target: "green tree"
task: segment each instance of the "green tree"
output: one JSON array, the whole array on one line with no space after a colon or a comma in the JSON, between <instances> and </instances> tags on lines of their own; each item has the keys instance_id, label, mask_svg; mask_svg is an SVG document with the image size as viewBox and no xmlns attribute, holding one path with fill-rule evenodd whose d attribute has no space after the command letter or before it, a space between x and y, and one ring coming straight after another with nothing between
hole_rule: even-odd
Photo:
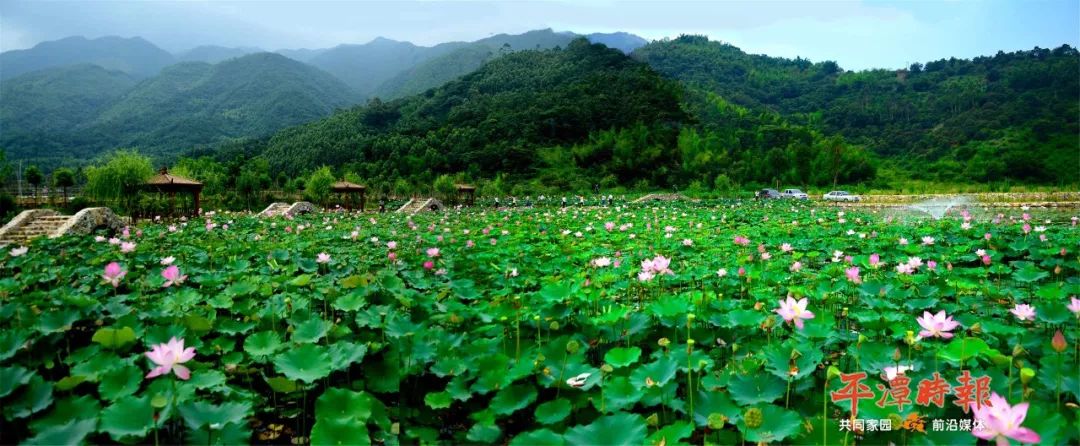
<instances>
[{"instance_id":1,"label":"green tree","mask_svg":"<svg viewBox=\"0 0 1080 446\"><path fill-rule=\"evenodd\" d=\"M116 201L123 209L128 211L132 210L137 199L137 191L155 172L152 166L150 159L134 150L128 150L120 149L107 156L103 165L97 166L91 166L86 169L87 182L86 193L93 198L100 201Z\"/></svg>"},{"instance_id":2,"label":"green tree","mask_svg":"<svg viewBox=\"0 0 1080 446\"><path fill-rule=\"evenodd\" d=\"M64 204L68 203L68 188L74 186L75 182L75 172L69 168L59 168L52 173L53 186L62 190Z\"/></svg>"},{"instance_id":3,"label":"green tree","mask_svg":"<svg viewBox=\"0 0 1080 446\"><path fill-rule=\"evenodd\" d=\"M32 189L32 193L36 201L38 189L44 179L44 177L39 168L35 165L31 165L24 170L24 177L27 183L31 185Z\"/></svg>"},{"instance_id":4,"label":"green tree","mask_svg":"<svg viewBox=\"0 0 1080 446\"><path fill-rule=\"evenodd\" d=\"M433 188L440 198L449 204L455 197L456 193L456 188L454 180L452 176L446 174L442 174L437 177L433 184Z\"/></svg>"},{"instance_id":5,"label":"green tree","mask_svg":"<svg viewBox=\"0 0 1080 446\"><path fill-rule=\"evenodd\" d=\"M328 166L323 166L310 175L305 184L305 196L313 202L321 205L325 205L331 192L331 188L335 180L335 178L331 170Z\"/></svg>"}]
</instances>

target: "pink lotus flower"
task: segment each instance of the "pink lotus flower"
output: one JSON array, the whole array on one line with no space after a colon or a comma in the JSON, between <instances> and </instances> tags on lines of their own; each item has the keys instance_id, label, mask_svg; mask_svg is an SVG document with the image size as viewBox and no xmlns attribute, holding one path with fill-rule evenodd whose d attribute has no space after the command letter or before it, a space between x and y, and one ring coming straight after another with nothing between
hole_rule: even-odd
<instances>
[{"instance_id":1,"label":"pink lotus flower","mask_svg":"<svg viewBox=\"0 0 1080 446\"><path fill-rule=\"evenodd\" d=\"M467 240L466 245L467 248L471 248L475 247L475 243L474 241L470 239L471 240Z\"/></svg>"},{"instance_id":2,"label":"pink lotus flower","mask_svg":"<svg viewBox=\"0 0 1080 446\"><path fill-rule=\"evenodd\" d=\"M144 353L156 365L144 378L152 378L172 372L179 378L187 381L190 377L190 371L187 367L180 365L189 361L195 356L195 349L192 347L184 348L184 340L173 337L167 343L157 344L152 347L151 351Z\"/></svg>"},{"instance_id":3,"label":"pink lotus flower","mask_svg":"<svg viewBox=\"0 0 1080 446\"><path fill-rule=\"evenodd\" d=\"M423 262L423 267L428 270L430 270L434 268L434 262L430 260Z\"/></svg>"},{"instance_id":4,"label":"pink lotus flower","mask_svg":"<svg viewBox=\"0 0 1080 446\"><path fill-rule=\"evenodd\" d=\"M1025 402L1012 406L1002 397L996 393L991 393L989 405L981 405L976 402L971 403L976 427L972 429L972 435L985 440L996 440L997 446L1006 446L1010 444L1009 438L1022 443L1038 443L1042 440L1037 433L1030 429L1021 426L1026 417L1029 405Z\"/></svg>"},{"instance_id":5,"label":"pink lotus flower","mask_svg":"<svg viewBox=\"0 0 1080 446\"><path fill-rule=\"evenodd\" d=\"M1030 320L1034 320L1035 314L1035 308L1027 304L1017 304L1010 312L1016 316L1018 320L1023 321Z\"/></svg>"},{"instance_id":6,"label":"pink lotus flower","mask_svg":"<svg viewBox=\"0 0 1080 446\"><path fill-rule=\"evenodd\" d=\"M984 254L981 258L982 263L987 266L991 265L992 260L990 256Z\"/></svg>"},{"instance_id":7,"label":"pink lotus flower","mask_svg":"<svg viewBox=\"0 0 1080 446\"><path fill-rule=\"evenodd\" d=\"M489 241L489 243L493 246L495 246L497 243L497 239L495 238L491 238Z\"/></svg>"},{"instance_id":8,"label":"pink lotus flower","mask_svg":"<svg viewBox=\"0 0 1080 446\"><path fill-rule=\"evenodd\" d=\"M396 249L397 245L397 242L395 241L388 241L386 245L389 250L393 250Z\"/></svg>"},{"instance_id":9,"label":"pink lotus flower","mask_svg":"<svg viewBox=\"0 0 1080 446\"><path fill-rule=\"evenodd\" d=\"M793 247L788 243L783 243L780 248L782 252L788 253L789 252L793 251Z\"/></svg>"},{"instance_id":10,"label":"pink lotus flower","mask_svg":"<svg viewBox=\"0 0 1080 446\"><path fill-rule=\"evenodd\" d=\"M28 247L23 246L19 246L21 247L10 249L9 254L13 257L19 257L25 255L28 251Z\"/></svg>"},{"instance_id":11,"label":"pink lotus flower","mask_svg":"<svg viewBox=\"0 0 1080 446\"><path fill-rule=\"evenodd\" d=\"M984 239L988 241L992 238L992 237L991 233L988 232L984 234Z\"/></svg>"},{"instance_id":12,"label":"pink lotus flower","mask_svg":"<svg viewBox=\"0 0 1080 446\"><path fill-rule=\"evenodd\" d=\"M324 264L329 263L331 259L330 255L324 252L321 252L317 254L316 262L320 264Z\"/></svg>"},{"instance_id":13,"label":"pink lotus flower","mask_svg":"<svg viewBox=\"0 0 1080 446\"><path fill-rule=\"evenodd\" d=\"M779 300L780 308L774 311L782 316L785 321L793 322L796 327L801 330L804 326L803 319L814 319L814 314L807 310L808 301L805 297L797 301L790 296L783 300Z\"/></svg>"},{"instance_id":14,"label":"pink lotus flower","mask_svg":"<svg viewBox=\"0 0 1080 446\"><path fill-rule=\"evenodd\" d=\"M726 276L728 273L728 272L725 268L721 268L715 273L719 276L718 277L722 278Z\"/></svg>"},{"instance_id":15,"label":"pink lotus flower","mask_svg":"<svg viewBox=\"0 0 1080 446\"><path fill-rule=\"evenodd\" d=\"M115 289L118 285L120 280L126 275L126 271L122 269L117 262L110 262L104 269L103 280L107 283L111 284Z\"/></svg>"},{"instance_id":16,"label":"pink lotus flower","mask_svg":"<svg viewBox=\"0 0 1080 446\"><path fill-rule=\"evenodd\" d=\"M684 246L689 247L693 245L693 241L690 239L685 239L681 242Z\"/></svg>"},{"instance_id":17,"label":"pink lotus flower","mask_svg":"<svg viewBox=\"0 0 1080 446\"><path fill-rule=\"evenodd\" d=\"M119 238L113 237L108 240L108 243L111 245L120 245L121 242Z\"/></svg>"},{"instance_id":18,"label":"pink lotus flower","mask_svg":"<svg viewBox=\"0 0 1080 446\"><path fill-rule=\"evenodd\" d=\"M735 236L733 240L736 245L744 246L748 246L750 244L750 240L748 238L741 236Z\"/></svg>"},{"instance_id":19,"label":"pink lotus flower","mask_svg":"<svg viewBox=\"0 0 1080 446\"><path fill-rule=\"evenodd\" d=\"M652 272L647 270L644 270L638 273L638 280L643 282L647 282L652 280L655 276L656 275Z\"/></svg>"},{"instance_id":20,"label":"pink lotus flower","mask_svg":"<svg viewBox=\"0 0 1080 446\"><path fill-rule=\"evenodd\" d=\"M164 266L170 265L175 261L175 257L171 256L166 257L160 260L160 264Z\"/></svg>"},{"instance_id":21,"label":"pink lotus flower","mask_svg":"<svg viewBox=\"0 0 1080 446\"><path fill-rule=\"evenodd\" d=\"M898 244L902 246L908 245L908 239L902 237L898 240Z\"/></svg>"},{"instance_id":22,"label":"pink lotus flower","mask_svg":"<svg viewBox=\"0 0 1080 446\"><path fill-rule=\"evenodd\" d=\"M949 332L959 326L959 323L953 320L952 316L947 316L944 310L932 315L928 311L924 311L923 316L916 320L923 329L919 333L919 337L939 337L945 339L951 339L954 335Z\"/></svg>"},{"instance_id":23,"label":"pink lotus flower","mask_svg":"<svg viewBox=\"0 0 1080 446\"><path fill-rule=\"evenodd\" d=\"M928 236L924 236L921 240L922 240L922 244L925 246L929 246L934 244L935 240L933 237Z\"/></svg>"},{"instance_id":24,"label":"pink lotus flower","mask_svg":"<svg viewBox=\"0 0 1080 446\"><path fill-rule=\"evenodd\" d=\"M880 258L879 254L875 253L869 256L869 264L871 267L875 267L875 268L881 265Z\"/></svg>"},{"instance_id":25,"label":"pink lotus flower","mask_svg":"<svg viewBox=\"0 0 1080 446\"><path fill-rule=\"evenodd\" d=\"M1032 228L1030 225L1030 224L1025 223L1022 227L1022 232L1023 230L1024 234L1027 234L1031 232Z\"/></svg>"},{"instance_id":26,"label":"pink lotus flower","mask_svg":"<svg viewBox=\"0 0 1080 446\"><path fill-rule=\"evenodd\" d=\"M932 260L931 260L927 262L926 265L929 270L936 270L937 266L937 262Z\"/></svg>"},{"instance_id":27,"label":"pink lotus flower","mask_svg":"<svg viewBox=\"0 0 1080 446\"><path fill-rule=\"evenodd\" d=\"M615 227L615 223L611 222L607 222L604 224L604 228L608 231L612 231Z\"/></svg>"},{"instance_id":28,"label":"pink lotus flower","mask_svg":"<svg viewBox=\"0 0 1080 446\"><path fill-rule=\"evenodd\" d=\"M183 283L188 276L186 275L181 275L178 267L174 265L170 265L165 269L161 272L162 277L166 279L166 282L164 282L163 287L169 287L173 285L179 285Z\"/></svg>"},{"instance_id":29,"label":"pink lotus flower","mask_svg":"<svg viewBox=\"0 0 1080 446\"><path fill-rule=\"evenodd\" d=\"M888 366L883 368L887 381L892 381L898 376L905 375L907 371L913 370L913 367L909 365L899 365L895 366Z\"/></svg>"},{"instance_id":30,"label":"pink lotus flower","mask_svg":"<svg viewBox=\"0 0 1080 446\"><path fill-rule=\"evenodd\" d=\"M611 262L610 258L606 257L599 257L601 258L594 259L591 263L596 267L600 268L610 266Z\"/></svg>"},{"instance_id":31,"label":"pink lotus flower","mask_svg":"<svg viewBox=\"0 0 1080 446\"><path fill-rule=\"evenodd\" d=\"M797 272L801 270L802 266L801 262L797 261L790 266L789 270L792 272Z\"/></svg>"},{"instance_id":32,"label":"pink lotus flower","mask_svg":"<svg viewBox=\"0 0 1080 446\"><path fill-rule=\"evenodd\" d=\"M387 258L392 262L396 260L396 253L394 252L389 252Z\"/></svg>"},{"instance_id":33,"label":"pink lotus flower","mask_svg":"<svg viewBox=\"0 0 1080 446\"><path fill-rule=\"evenodd\" d=\"M846 268L845 273L848 281L857 284L863 283L860 276L860 269L857 267Z\"/></svg>"},{"instance_id":34,"label":"pink lotus flower","mask_svg":"<svg viewBox=\"0 0 1080 446\"><path fill-rule=\"evenodd\" d=\"M510 276L513 277L517 277L519 274L517 268L512 268L510 272Z\"/></svg>"},{"instance_id":35,"label":"pink lotus flower","mask_svg":"<svg viewBox=\"0 0 1080 446\"><path fill-rule=\"evenodd\" d=\"M903 274L908 275L913 274L914 268L909 265L910 264L898 264L895 268L898 274Z\"/></svg>"},{"instance_id":36,"label":"pink lotus flower","mask_svg":"<svg viewBox=\"0 0 1080 446\"><path fill-rule=\"evenodd\" d=\"M440 249L436 247L431 247L433 248L428 248L426 251L427 255L432 258L438 257L440 254Z\"/></svg>"},{"instance_id":37,"label":"pink lotus flower","mask_svg":"<svg viewBox=\"0 0 1080 446\"><path fill-rule=\"evenodd\" d=\"M169 231L167 232L173 233L177 232L178 229L176 225L169 225L167 229Z\"/></svg>"},{"instance_id":38,"label":"pink lotus flower","mask_svg":"<svg viewBox=\"0 0 1080 446\"><path fill-rule=\"evenodd\" d=\"M137 245L135 243L129 242L124 242L120 244L121 248L121 253L129 253L134 251Z\"/></svg>"},{"instance_id":39,"label":"pink lotus flower","mask_svg":"<svg viewBox=\"0 0 1080 446\"><path fill-rule=\"evenodd\" d=\"M1080 317L1080 300L1075 296L1070 296L1070 303L1067 308L1076 316Z\"/></svg>"},{"instance_id":40,"label":"pink lotus flower","mask_svg":"<svg viewBox=\"0 0 1080 446\"><path fill-rule=\"evenodd\" d=\"M746 272L745 267L740 267L737 271L737 275L740 277L745 276L746 274Z\"/></svg>"}]
</instances>

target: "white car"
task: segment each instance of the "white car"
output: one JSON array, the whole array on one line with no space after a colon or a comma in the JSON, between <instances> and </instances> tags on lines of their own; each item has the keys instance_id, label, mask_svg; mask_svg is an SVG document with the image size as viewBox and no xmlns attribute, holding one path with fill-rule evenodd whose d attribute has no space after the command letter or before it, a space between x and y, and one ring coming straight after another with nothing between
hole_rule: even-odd
<instances>
[{"instance_id":1,"label":"white car","mask_svg":"<svg viewBox=\"0 0 1080 446\"><path fill-rule=\"evenodd\" d=\"M851 194L846 191L831 191L830 193L824 194L822 198L826 201L847 202L857 202L861 201L861 197L857 195Z\"/></svg>"},{"instance_id":2,"label":"white car","mask_svg":"<svg viewBox=\"0 0 1080 446\"><path fill-rule=\"evenodd\" d=\"M781 198L790 198L801 199L805 200L808 199L808 194L798 189L784 189L781 193Z\"/></svg>"}]
</instances>

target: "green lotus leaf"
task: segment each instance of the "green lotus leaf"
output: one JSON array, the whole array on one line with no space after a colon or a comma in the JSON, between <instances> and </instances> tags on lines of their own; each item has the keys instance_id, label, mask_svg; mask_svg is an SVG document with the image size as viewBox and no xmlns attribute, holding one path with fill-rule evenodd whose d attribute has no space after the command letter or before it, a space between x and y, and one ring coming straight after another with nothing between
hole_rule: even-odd
<instances>
[{"instance_id":1,"label":"green lotus leaf","mask_svg":"<svg viewBox=\"0 0 1080 446\"><path fill-rule=\"evenodd\" d=\"M737 424L739 430L748 441L769 443L774 442L780 442L796 434L802 425L802 420L798 413L771 404L757 407L762 413L762 420L759 426L752 428L747 426L744 420L740 420Z\"/></svg>"},{"instance_id":2,"label":"green lotus leaf","mask_svg":"<svg viewBox=\"0 0 1080 446\"><path fill-rule=\"evenodd\" d=\"M522 384L520 385L515 385L499 390L491 402L489 407L495 413L501 415L508 415L529 405L537 398L537 391L535 386Z\"/></svg>"},{"instance_id":3,"label":"green lotus leaf","mask_svg":"<svg viewBox=\"0 0 1080 446\"><path fill-rule=\"evenodd\" d=\"M750 375L739 375L730 380L728 389L731 395L739 405L744 406L752 405L760 403L769 403L783 396L786 390L787 382L769 374L757 373Z\"/></svg>"},{"instance_id":4,"label":"green lotus leaf","mask_svg":"<svg viewBox=\"0 0 1080 446\"><path fill-rule=\"evenodd\" d=\"M299 343L314 343L326 336L330 324L320 319L309 319L295 326L291 337L291 341Z\"/></svg>"},{"instance_id":5,"label":"green lotus leaf","mask_svg":"<svg viewBox=\"0 0 1080 446\"><path fill-rule=\"evenodd\" d=\"M98 329L92 337L92 341L101 345L106 348L115 349L122 348L134 343L136 339L135 331L130 327L125 326L120 328L115 328L107 327Z\"/></svg>"},{"instance_id":6,"label":"green lotus leaf","mask_svg":"<svg viewBox=\"0 0 1080 446\"><path fill-rule=\"evenodd\" d=\"M317 416L315 424L312 428L310 440L312 445L336 445L340 446L353 445L371 445L372 443L366 424L364 422L353 419L340 419L330 418L322 419Z\"/></svg>"},{"instance_id":7,"label":"green lotus leaf","mask_svg":"<svg viewBox=\"0 0 1080 446\"><path fill-rule=\"evenodd\" d=\"M122 397L130 395L137 391L143 379L144 373L136 367L132 366L121 367L104 374L101 378L98 390L102 398L110 401L114 401Z\"/></svg>"},{"instance_id":8,"label":"green lotus leaf","mask_svg":"<svg viewBox=\"0 0 1080 446\"><path fill-rule=\"evenodd\" d=\"M98 427L100 431L108 434L116 441L138 440L145 436L151 429L154 423L154 411L149 397L145 396L141 397L129 396L119 399L102 411Z\"/></svg>"},{"instance_id":9,"label":"green lotus leaf","mask_svg":"<svg viewBox=\"0 0 1080 446\"><path fill-rule=\"evenodd\" d=\"M204 401L185 402L179 406L179 411L189 429L197 430L205 427L211 430L219 430L228 423L239 424L248 416L252 414L252 409L250 403L242 402L228 402L218 405L214 405Z\"/></svg>"},{"instance_id":10,"label":"green lotus leaf","mask_svg":"<svg viewBox=\"0 0 1080 446\"><path fill-rule=\"evenodd\" d=\"M546 428L523 433L512 439L509 444L511 446L534 446L538 445L553 446L560 446L565 444L563 436Z\"/></svg>"},{"instance_id":11,"label":"green lotus leaf","mask_svg":"<svg viewBox=\"0 0 1080 446\"><path fill-rule=\"evenodd\" d=\"M549 401L538 405L534 412L534 416L537 422L545 425L558 423L565 419L570 413L572 407L570 401L564 398L560 398L555 400Z\"/></svg>"},{"instance_id":12,"label":"green lotus leaf","mask_svg":"<svg viewBox=\"0 0 1080 446\"><path fill-rule=\"evenodd\" d=\"M605 362L615 368L620 368L631 364L637 362L641 354L641 349L637 347L618 347L610 350L605 354L604 358Z\"/></svg>"},{"instance_id":13,"label":"green lotus leaf","mask_svg":"<svg viewBox=\"0 0 1080 446\"><path fill-rule=\"evenodd\" d=\"M580 425L568 429L564 435L566 443L570 445L614 445L637 446L643 444L646 438L647 426L645 419L641 415L626 413L617 414L600 417L588 425Z\"/></svg>"},{"instance_id":14,"label":"green lotus leaf","mask_svg":"<svg viewBox=\"0 0 1080 446\"><path fill-rule=\"evenodd\" d=\"M13 396L12 400L6 401L2 411L7 419L27 417L48 407L53 402L53 385L37 375L32 375L23 389Z\"/></svg>"},{"instance_id":15,"label":"green lotus leaf","mask_svg":"<svg viewBox=\"0 0 1080 446\"><path fill-rule=\"evenodd\" d=\"M244 351L253 356L268 356L274 354L281 348L282 344L281 338L276 332L268 331L262 331L247 337L244 342Z\"/></svg>"},{"instance_id":16,"label":"green lotus leaf","mask_svg":"<svg viewBox=\"0 0 1080 446\"><path fill-rule=\"evenodd\" d=\"M32 445L60 445L81 444L86 437L95 430L98 422L96 418L88 419L73 419L63 424L56 424L43 429L34 436L26 440L23 444Z\"/></svg>"},{"instance_id":17,"label":"green lotus leaf","mask_svg":"<svg viewBox=\"0 0 1080 446\"><path fill-rule=\"evenodd\" d=\"M16 367L0 367L0 398L4 397L10 394L17 388L29 382L30 378L35 375L33 372L22 367L14 366Z\"/></svg>"},{"instance_id":18,"label":"green lotus leaf","mask_svg":"<svg viewBox=\"0 0 1080 446\"><path fill-rule=\"evenodd\" d=\"M331 371L330 365L331 359L325 347L311 344L304 344L298 347L276 355L273 361L276 369L290 379L311 383L329 375Z\"/></svg>"},{"instance_id":19,"label":"green lotus leaf","mask_svg":"<svg viewBox=\"0 0 1080 446\"><path fill-rule=\"evenodd\" d=\"M450 407L452 402L452 398L449 392L443 391L441 392L431 392L425 395L424 401L427 406L433 409L445 409Z\"/></svg>"}]
</instances>

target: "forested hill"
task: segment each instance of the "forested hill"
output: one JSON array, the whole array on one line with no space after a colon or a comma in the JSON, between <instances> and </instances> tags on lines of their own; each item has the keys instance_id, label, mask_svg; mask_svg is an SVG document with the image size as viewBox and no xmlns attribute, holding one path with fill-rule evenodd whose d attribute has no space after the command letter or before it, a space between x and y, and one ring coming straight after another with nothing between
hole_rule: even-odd
<instances>
[{"instance_id":1,"label":"forested hill","mask_svg":"<svg viewBox=\"0 0 1080 446\"><path fill-rule=\"evenodd\" d=\"M1052 181L1063 176L1074 177L1078 165L1080 82L1080 53L1068 46L998 54L971 60L957 59L939 60L895 70L845 71L834 62L812 63L804 59L789 59L747 54L733 46L697 36L683 36L676 39L653 42L634 51L633 57L650 65L653 69L690 87L712 92L732 103L752 109L769 109L795 122L843 135L849 143L862 145L885 157L896 157L898 165L930 179L992 181L1007 177L1033 181Z\"/></svg>"},{"instance_id":2,"label":"forested hill","mask_svg":"<svg viewBox=\"0 0 1080 446\"><path fill-rule=\"evenodd\" d=\"M420 95L384 103L375 101L316 122L284 130L272 138L264 153L273 170L297 173L325 164L338 165L350 163L351 170L365 178L411 176L433 172L468 172L475 176L493 176L498 173L531 173L537 166L537 152L539 148L585 140L592 132L636 125L670 129L687 118L680 106L681 87L616 51L578 38L564 49L515 52L499 57L470 74Z\"/></svg>"},{"instance_id":3,"label":"forested hill","mask_svg":"<svg viewBox=\"0 0 1080 446\"><path fill-rule=\"evenodd\" d=\"M274 53L259 53L228 60L214 65L198 62L183 63L169 66L158 75L136 83L129 76L90 65L52 69L28 74L4 82L4 100L0 108L0 144L14 158L31 158L48 166L92 158L102 151L120 147L136 147L152 155L168 158L195 146L216 144L233 138L265 136L285 127L311 121L329 115L336 109L355 103L356 98L342 82L315 68Z\"/></svg>"},{"instance_id":4,"label":"forested hill","mask_svg":"<svg viewBox=\"0 0 1080 446\"><path fill-rule=\"evenodd\" d=\"M74 36L58 40L43 42L29 49L0 52L0 78L5 80L30 72L47 68L78 64L94 64L110 70L122 71L138 77L145 77L154 75L164 67L174 62L172 55L140 37L127 38L115 37L105 37L89 39L79 36Z\"/></svg>"}]
</instances>

